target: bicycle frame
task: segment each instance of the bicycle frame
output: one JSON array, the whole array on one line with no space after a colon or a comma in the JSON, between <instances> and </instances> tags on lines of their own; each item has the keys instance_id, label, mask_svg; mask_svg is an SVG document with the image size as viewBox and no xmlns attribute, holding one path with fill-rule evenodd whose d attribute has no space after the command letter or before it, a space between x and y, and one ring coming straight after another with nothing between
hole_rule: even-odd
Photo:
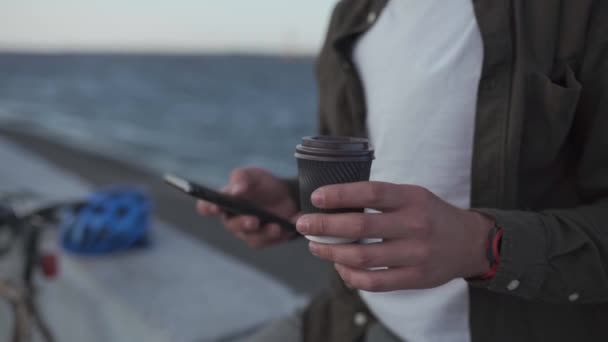
<instances>
[{"instance_id":1,"label":"bicycle frame","mask_svg":"<svg viewBox=\"0 0 608 342\"><path fill-rule=\"evenodd\" d=\"M4 218L5 222L0 222L0 229L10 229L12 236L7 242L7 246L2 246L1 258L10 248L20 248L24 261L19 279L13 280L0 279L0 297L8 301L12 308L14 316L12 338L12 342L28 342L32 340L34 329L37 328L43 339L48 342L53 342L54 338L48 326L42 318L36 302L36 290L33 280L33 274L39 266L40 254L40 236L50 218L51 208L39 210L27 216L20 218L3 208L3 215L0 219Z\"/></svg>"}]
</instances>

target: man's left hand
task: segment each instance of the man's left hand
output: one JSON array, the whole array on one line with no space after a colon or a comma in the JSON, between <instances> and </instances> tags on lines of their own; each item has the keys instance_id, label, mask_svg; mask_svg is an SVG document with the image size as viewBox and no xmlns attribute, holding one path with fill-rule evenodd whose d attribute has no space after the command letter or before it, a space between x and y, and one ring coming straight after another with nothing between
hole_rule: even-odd
<instances>
[{"instance_id":1,"label":"man's left hand","mask_svg":"<svg viewBox=\"0 0 608 342\"><path fill-rule=\"evenodd\" d=\"M493 225L492 221L481 214L452 206L424 188L412 185L403 185L381 182L359 182L326 186L318 189L312 195L311 200L315 206L326 209L343 208L368 208L381 211L377 213L312 214L302 216L297 222L297 230L304 235L336 236L361 239L370 238L382 238L384 242L367 244L347 244L333 245L310 242L309 246L311 253L320 258L332 261L343 280L352 287L368 291L382 292L404 289L418 289L436 287L456 278L478 276L490 269L485 254L488 231Z\"/></svg>"}]
</instances>

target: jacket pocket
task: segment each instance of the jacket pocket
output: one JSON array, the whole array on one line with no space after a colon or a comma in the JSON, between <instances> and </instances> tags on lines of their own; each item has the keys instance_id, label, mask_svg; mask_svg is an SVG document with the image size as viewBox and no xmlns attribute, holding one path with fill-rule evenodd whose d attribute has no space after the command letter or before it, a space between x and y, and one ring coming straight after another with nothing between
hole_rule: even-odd
<instances>
[{"instance_id":1,"label":"jacket pocket","mask_svg":"<svg viewBox=\"0 0 608 342\"><path fill-rule=\"evenodd\" d=\"M571 68L565 63L561 63L550 76L537 72L529 74L526 84L526 100L527 104L522 148L526 149L524 155L534 159L527 162L538 167L545 166L557 157L562 147L566 144L575 114L582 87Z\"/></svg>"}]
</instances>

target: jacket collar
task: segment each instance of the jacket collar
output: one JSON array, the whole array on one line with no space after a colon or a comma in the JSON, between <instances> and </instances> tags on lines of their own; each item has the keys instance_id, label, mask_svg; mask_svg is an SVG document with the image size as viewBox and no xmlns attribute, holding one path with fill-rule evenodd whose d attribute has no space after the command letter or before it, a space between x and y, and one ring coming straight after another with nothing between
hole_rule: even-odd
<instances>
[{"instance_id":1,"label":"jacket collar","mask_svg":"<svg viewBox=\"0 0 608 342\"><path fill-rule=\"evenodd\" d=\"M336 29L332 38L334 48L344 60L351 62L351 54L354 43L359 36L373 26L386 4L390 0L342 0L339 6L345 6L349 9L346 12L344 20L341 20L339 25Z\"/></svg>"}]
</instances>

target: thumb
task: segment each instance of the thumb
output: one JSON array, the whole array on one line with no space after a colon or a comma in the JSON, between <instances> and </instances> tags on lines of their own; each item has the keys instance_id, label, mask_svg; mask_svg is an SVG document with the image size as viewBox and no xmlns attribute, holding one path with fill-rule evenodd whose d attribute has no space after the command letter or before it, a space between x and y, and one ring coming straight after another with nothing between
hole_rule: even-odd
<instances>
[{"instance_id":1,"label":"thumb","mask_svg":"<svg viewBox=\"0 0 608 342\"><path fill-rule=\"evenodd\" d=\"M230 178L229 183L226 190L229 194L234 195L238 195L246 193L250 191L254 188L258 178L250 169L244 168L239 168L232 171Z\"/></svg>"}]
</instances>

